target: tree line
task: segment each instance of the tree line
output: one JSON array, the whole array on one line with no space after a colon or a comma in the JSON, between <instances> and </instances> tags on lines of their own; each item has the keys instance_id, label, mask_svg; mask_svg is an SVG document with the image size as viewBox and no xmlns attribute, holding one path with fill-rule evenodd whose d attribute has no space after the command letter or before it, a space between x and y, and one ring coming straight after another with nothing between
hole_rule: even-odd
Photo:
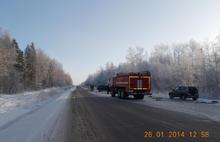
<instances>
[{"instance_id":1,"label":"tree line","mask_svg":"<svg viewBox=\"0 0 220 142\"><path fill-rule=\"evenodd\" d=\"M15 93L20 92L26 90L35 90L42 89L50 87L56 87L61 86L72 85L72 80L69 74L64 72L62 66L59 62L54 59L52 59L47 55L39 48L35 47L34 43L28 44L24 51L20 49L16 39L11 38L9 34L4 31L0 30L0 93Z\"/></svg>"},{"instance_id":2,"label":"tree line","mask_svg":"<svg viewBox=\"0 0 220 142\"><path fill-rule=\"evenodd\" d=\"M129 48L127 52L126 58L126 62L120 63L117 67L112 63L107 63L106 66L95 73L88 76L87 80L82 84L87 85L96 85L107 84L109 78L113 76L119 72L130 72L143 71L147 70L151 72L152 77L153 89L155 91L168 91L178 85L192 85L198 87L201 94L204 95L214 97L220 97L220 35L213 41L208 41L200 42L193 40L187 42L168 45L169 44L161 44L154 46L153 50L149 53L141 47Z\"/></svg>"}]
</instances>

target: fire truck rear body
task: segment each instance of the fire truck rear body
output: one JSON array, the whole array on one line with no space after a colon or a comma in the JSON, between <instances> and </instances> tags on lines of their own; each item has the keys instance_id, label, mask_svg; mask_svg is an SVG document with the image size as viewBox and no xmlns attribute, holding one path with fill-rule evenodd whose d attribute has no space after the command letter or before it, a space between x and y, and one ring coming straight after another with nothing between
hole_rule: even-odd
<instances>
[{"instance_id":1,"label":"fire truck rear body","mask_svg":"<svg viewBox=\"0 0 220 142\"><path fill-rule=\"evenodd\" d=\"M115 96L115 94L118 94L119 98L122 98L132 95L136 98L138 98L142 99L144 95L151 95L151 76L149 72L140 72L138 73L121 73L112 78L110 87L111 89L112 96Z\"/></svg>"}]
</instances>

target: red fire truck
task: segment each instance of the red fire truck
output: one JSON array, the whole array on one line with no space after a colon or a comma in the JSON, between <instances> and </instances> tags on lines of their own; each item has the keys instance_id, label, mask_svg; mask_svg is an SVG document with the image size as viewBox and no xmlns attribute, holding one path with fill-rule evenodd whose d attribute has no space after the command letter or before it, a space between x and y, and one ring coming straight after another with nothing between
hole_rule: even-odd
<instances>
[{"instance_id":1,"label":"red fire truck","mask_svg":"<svg viewBox=\"0 0 220 142\"><path fill-rule=\"evenodd\" d=\"M129 95L133 95L135 99L143 99L144 97L144 95L151 95L151 75L149 71L144 71L146 72L128 73L119 73L115 76L112 78L110 80L109 86L112 97L115 97L116 93L118 97L123 99L129 96Z\"/></svg>"}]
</instances>

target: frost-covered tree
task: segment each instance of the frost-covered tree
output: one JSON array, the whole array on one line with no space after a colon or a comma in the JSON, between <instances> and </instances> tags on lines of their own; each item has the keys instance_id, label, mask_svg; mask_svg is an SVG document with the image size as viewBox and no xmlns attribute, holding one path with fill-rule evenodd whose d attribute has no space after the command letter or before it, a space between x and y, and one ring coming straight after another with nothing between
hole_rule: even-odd
<instances>
[{"instance_id":1,"label":"frost-covered tree","mask_svg":"<svg viewBox=\"0 0 220 142\"><path fill-rule=\"evenodd\" d=\"M126 57L127 62L133 66L135 66L142 62L143 62L144 56L144 48L138 47L134 47L136 48L128 48L128 49Z\"/></svg>"},{"instance_id":2,"label":"frost-covered tree","mask_svg":"<svg viewBox=\"0 0 220 142\"><path fill-rule=\"evenodd\" d=\"M11 39L9 35L10 34L5 33L3 34L1 34L0 41L0 70L1 68L0 77L0 91L4 93L13 93L23 89L22 75L23 73L22 67L18 64L20 64L20 57L22 61L23 55L19 52L22 50L20 50L16 41Z\"/></svg>"},{"instance_id":3,"label":"frost-covered tree","mask_svg":"<svg viewBox=\"0 0 220 142\"><path fill-rule=\"evenodd\" d=\"M61 64L54 59L52 59L47 55L40 49L35 47L34 42L28 45L24 52L19 48L18 44L15 39L12 39L8 33L4 31L0 30L0 93L14 93L26 90L40 89L49 87L60 86L72 85L72 80L70 75L64 71Z\"/></svg>"}]
</instances>

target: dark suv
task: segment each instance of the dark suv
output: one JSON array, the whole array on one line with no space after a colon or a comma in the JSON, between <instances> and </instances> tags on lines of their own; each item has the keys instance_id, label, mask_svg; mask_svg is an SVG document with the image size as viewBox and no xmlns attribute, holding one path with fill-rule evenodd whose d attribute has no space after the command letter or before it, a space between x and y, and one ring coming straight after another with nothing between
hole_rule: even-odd
<instances>
[{"instance_id":1,"label":"dark suv","mask_svg":"<svg viewBox=\"0 0 220 142\"><path fill-rule=\"evenodd\" d=\"M100 92L104 91L108 91L109 89L110 88L106 85L99 85L98 87L97 85L97 90Z\"/></svg>"},{"instance_id":2,"label":"dark suv","mask_svg":"<svg viewBox=\"0 0 220 142\"><path fill-rule=\"evenodd\" d=\"M198 89L196 87L190 86L179 86L177 87L170 92L169 91L169 95L170 99L173 99L175 97L180 97L180 98L185 100L187 98L192 98L193 100L197 100L198 96L199 98Z\"/></svg>"}]
</instances>

